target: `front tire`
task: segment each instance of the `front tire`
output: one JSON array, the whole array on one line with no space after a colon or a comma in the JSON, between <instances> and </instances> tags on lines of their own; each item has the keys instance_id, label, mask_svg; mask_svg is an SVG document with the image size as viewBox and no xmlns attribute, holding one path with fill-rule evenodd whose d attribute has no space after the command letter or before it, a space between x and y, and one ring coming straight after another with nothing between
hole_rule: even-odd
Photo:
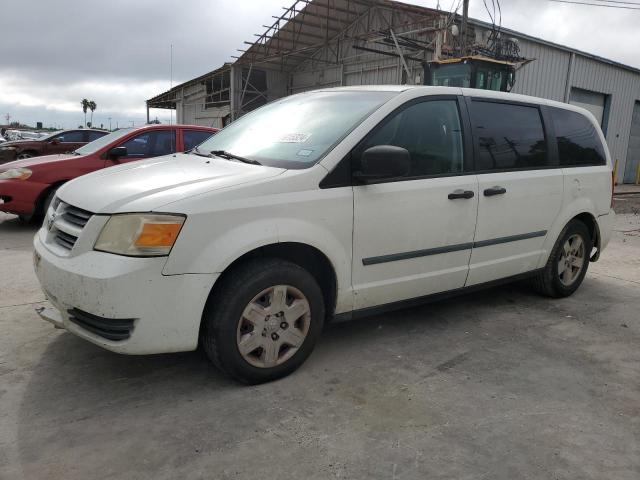
<instances>
[{"instance_id":1,"label":"front tire","mask_svg":"<svg viewBox=\"0 0 640 480\"><path fill-rule=\"evenodd\" d=\"M35 153L27 151L28 152L22 152L17 155L16 159L19 160L31 158L35 156L36 156Z\"/></svg>"},{"instance_id":2,"label":"front tire","mask_svg":"<svg viewBox=\"0 0 640 480\"><path fill-rule=\"evenodd\" d=\"M300 266L286 260L261 258L249 261L233 269L223 277L208 299L203 318L201 341L206 354L218 368L231 377L243 383L256 384L271 381L286 376L296 370L310 355L322 330L325 313L322 292L314 277Z\"/></svg>"},{"instance_id":3,"label":"front tire","mask_svg":"<svg viewBox=\"0 0 640 480\"><path fill-rule=\"evenodd\" d=\"M533 287L541 294L554 298L560 298L572 295L580 286L586 275L593 246L592 238L586 225L578 220L571 220L560 235L550 255L547 263L543 270L533 279Z\"/></svg>"}]
</instances>

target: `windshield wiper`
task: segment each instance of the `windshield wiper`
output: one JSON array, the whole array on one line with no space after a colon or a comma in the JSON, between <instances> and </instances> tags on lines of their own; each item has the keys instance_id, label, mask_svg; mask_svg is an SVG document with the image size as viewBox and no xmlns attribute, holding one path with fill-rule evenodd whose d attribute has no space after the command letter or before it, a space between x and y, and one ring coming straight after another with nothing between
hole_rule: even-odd
<instances>
[{"instance_id":1,"label":"windshield wiper","mask_svg":"<svg viewBox=\"0 0 640 480\"><path fill-rule=\"evenodd\" d=\"M207 154L203 152L200 152L197 147L194 148L188 152L185 153L193 153L199 156L204 157L211 158L211 154Z\"/></svg>"},{"instance_id":2,"label":"windshield wiper","mask_svg":"<svg viewBox=\"0 0 640 480\"><path fill-rule=\"evenodd\" d=\"M241 162L256 165L261 165L261 163L255 160L250 159L236 155L230 153L223 150L216 150L211 152L211 154L219 157L241 161Z\"/></svg>"}]
</instances>

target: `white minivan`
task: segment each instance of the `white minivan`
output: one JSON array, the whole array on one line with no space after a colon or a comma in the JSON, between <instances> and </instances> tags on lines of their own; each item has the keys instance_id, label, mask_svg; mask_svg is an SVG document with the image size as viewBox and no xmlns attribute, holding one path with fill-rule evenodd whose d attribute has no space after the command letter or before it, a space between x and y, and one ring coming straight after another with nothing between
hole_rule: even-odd
<instances>
[{"instance_id":1,"label":"white minivan","mask_svg":"<svg viewBox=\"0 0 640 480\"><path fill-rule=\"evenodd\" d=\"M285 376L302 364L312 351L326 319L360 317L530 276L536 289L551 298L571 295L583 281L590 261L595 261L609 240L613 222L611 161L601 130L590 112L570 105L513 94L446 87L375 86L319 90L279 99L241 118L190 152L112 167L76 179L60 188L34 241L36 274L53 308L39 308L42 318L106 349L125 354L149 354L195 350L200 343L213 362L230 376L246 383L258 383Z\"/></svg>"}]
</instances>

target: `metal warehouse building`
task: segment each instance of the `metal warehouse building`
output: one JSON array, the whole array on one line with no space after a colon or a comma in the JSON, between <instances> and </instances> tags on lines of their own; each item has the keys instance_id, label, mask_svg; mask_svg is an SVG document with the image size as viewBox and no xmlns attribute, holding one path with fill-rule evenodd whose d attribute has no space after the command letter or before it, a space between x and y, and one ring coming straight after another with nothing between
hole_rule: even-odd
<instances>
[{"instance_id":1,"label":"metal warehouse building","mask_svg":"<svg viewBox=\"0 0 640 480\"><path fill-rule=\"evenodd\" d=\"M175 108L177 122L221 127L241 115L277 98L308 90L337 86L381 84L423 84L424 63L435 58L442 58L452 53L461 35L460 16L441 11L388 0L299 0L275 17L272 24L263 26L266 30L246 45L234 62L180 85L147 101L147 108ZM602 124L613 159L617 164L617 182L636 183L640 165L640 70L603 58L506 29L500 29L500 36L514 39L522 57L532 60L517 71L514 92L580 105L590 110ZM470 18L466 30L466 39L477 45L486 44L497 27Z\"/></svg>"}]
</instances>

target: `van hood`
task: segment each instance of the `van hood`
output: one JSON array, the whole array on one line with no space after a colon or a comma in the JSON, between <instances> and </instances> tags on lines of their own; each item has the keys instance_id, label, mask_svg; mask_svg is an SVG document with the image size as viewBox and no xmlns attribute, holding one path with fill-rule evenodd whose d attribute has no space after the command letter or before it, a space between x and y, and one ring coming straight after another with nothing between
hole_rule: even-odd
<instances>
[{"instance_id":1,"label":"van hood","mask_svg":"<svg viewBox=\"0 0 640 480\"><path fill-rule=\"evenodd\" d=\"M167 204L188 197L211 191L256 181L279 175L287 170L273 167L253 165L217 158L209 158L186 154L176 154L143 161L137 161L97 171L73 180L61 187L57 194L62 201L91 212L104 214L154 211Z\"/></svg>"},{"instance_id":2,"label":"van hood","mask_svg":"<svg viewBox=\"0 0 640 480\"><path fill-rule=\"evenodd\" d=\"M0 165L0 171L4 171L15 168L31 168L41 164L45 164L67 160L72 158L77 159L82 158L81 156L70 154L61 154L57 155L50 155L17 160Z\"/></svg>"}]
</instances>

